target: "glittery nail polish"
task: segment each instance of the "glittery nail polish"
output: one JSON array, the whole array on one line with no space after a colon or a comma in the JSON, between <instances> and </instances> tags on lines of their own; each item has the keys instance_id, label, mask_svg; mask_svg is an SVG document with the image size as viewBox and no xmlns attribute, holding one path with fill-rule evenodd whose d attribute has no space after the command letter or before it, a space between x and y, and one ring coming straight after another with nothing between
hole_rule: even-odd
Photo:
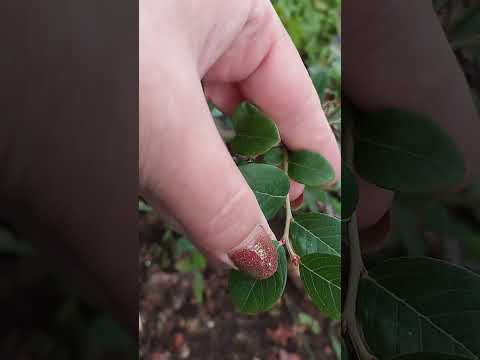
<instances>
[{"instance_id":1,"label":"glittery nail polish","mask_svg":"<svg viewBox=\"0 0 480 360\"><path fill-rule=\"evenodd\" d=\"M264 279L269 277L275 273L277 269L277 252L274 245L272 237L263 226L258 225L241 245L242 246L236 249L227 254L235 266L241 271L247 273L256 278L260 279Z\"/></svg>"}]
</instances>

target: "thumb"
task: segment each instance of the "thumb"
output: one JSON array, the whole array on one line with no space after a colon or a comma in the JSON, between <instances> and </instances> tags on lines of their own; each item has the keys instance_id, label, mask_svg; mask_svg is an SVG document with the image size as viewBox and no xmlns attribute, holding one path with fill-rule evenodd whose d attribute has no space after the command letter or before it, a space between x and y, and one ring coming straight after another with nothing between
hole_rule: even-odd
<instances>
[{"instance_id":1,"label":"thumb","mask_svg":"<svg viewBox=\"0 0 480 360\"><path fill-rule=\"evenodd\" d=\"M275 272L277 267L277 253L272 241L275 237L252 192L227 150L215 127L206 102L200 82L194 72L189 77L185 71L179 79L178 72L172 71L177 74L175 79L163 79L157 83L151 79L140 79L140 176L142 195L156 208L163 207L174 217L196 245L208 255L257 278L267 278Z\"/></svg>"}]
</instances>

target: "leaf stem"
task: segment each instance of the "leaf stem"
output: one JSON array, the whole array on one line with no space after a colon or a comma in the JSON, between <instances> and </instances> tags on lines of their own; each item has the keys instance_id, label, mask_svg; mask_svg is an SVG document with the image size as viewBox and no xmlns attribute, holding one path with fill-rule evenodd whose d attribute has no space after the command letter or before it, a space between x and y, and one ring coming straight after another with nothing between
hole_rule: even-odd
<instances>
[{"instance_id":1,"label":"leaf stem","mask_svg":"<svg viewBox=\"0 0 480 360\"><path fill-rule=\"evenodd\" d=\"M355 351L359 359L375 360L377 359L368 349L363 337L360 332L357 320L356 309L359 284L360 280L367 274L363 261L359 240L357 218L356 210L352 215L347 228L347 234L349 242L350 258L350 267L347 292L342 319L342 330L344 334L348 333ZM352 124L347 122L346 127L345 142L345 149L346 157L345 161L349 162L353 162L353 153L354 149L353 140L353 134Z\"/></svg>"},{"instance_id":2,"label":"leaf stem","mask_svg":"<svg viewBox=\"0 0 480 360\"><path fill-rule=\"evenodd\" d=\"M292 214L290 201L289 194L287 193L285 205L286 209L286 215L284 231L282 238L282 243L285 243L288 252L291 260L294 265L298 266L299 264L300 258L294 250L290 240L289 233L290 225L293 219L293 215ZM288 151L284 147L284 172L288 177Z\"/></svg>"},{"instance_id":3,"label":"leaf stem","mask_svg":"<svg viewBox=\"0 0 480 360\"><path fill-rule=\"evenodd\" d=\"M359 283L362 277L366 275L366 270L363 261L360 248L356 213L354 213L348 225L348 233L350 249L350 268L347 292L344 309L342 316L342 330L349 335L358 358L362 360L366 359L371 360L378 359L370 353L360 332L358 325L356 314L356 307Z\"/></svg>"}]
</instances>

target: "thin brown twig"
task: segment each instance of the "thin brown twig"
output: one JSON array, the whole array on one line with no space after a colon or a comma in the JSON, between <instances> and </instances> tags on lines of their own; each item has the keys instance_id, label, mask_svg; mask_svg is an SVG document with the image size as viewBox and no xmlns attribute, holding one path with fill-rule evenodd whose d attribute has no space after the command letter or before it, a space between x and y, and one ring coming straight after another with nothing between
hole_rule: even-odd
<instances>
[{"instance_id":1,"label":"thin brown twig","mask_svg":"<svg viewBox=\"0 0 480 360\"><path fill-rule=\"evenodd\" d=\"M289 234L290 225L293 219L290 202L289 194L287 194L285 203L286 211L285 225L283 234L282 238L282 242L284 242L287 250L290 256L292 263L298 266L300 258L296 253L292 246ZM288 177L288 151L284 148L284 172Z\"/></svg>"}]
</instances>

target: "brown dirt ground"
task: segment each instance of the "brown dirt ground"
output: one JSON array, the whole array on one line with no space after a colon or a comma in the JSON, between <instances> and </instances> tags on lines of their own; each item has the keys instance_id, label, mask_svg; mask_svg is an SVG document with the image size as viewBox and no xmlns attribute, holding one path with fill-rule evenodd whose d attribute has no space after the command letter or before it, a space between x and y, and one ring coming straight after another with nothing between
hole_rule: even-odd
<instances>
[{"instance_id":1,"label":"brown dirt ground","mask_svg":"<svg viewBox=\"0 0 480 360\"><path fill-rule=\"evenodd\" d=\"M246 316L235 311L227 294L228 271L209 266L204 273L205 283L204 304L196 304L192 292L192 274L164 271L153 259L164 230L161 225L147 216L140 220L141 248L139 261L141 266L140 285L141 290L140 309L143 325L140 334L140 355L143 360L190 359L213 360L219 359L226 360L283 360L318 359L332 360L336 358L330 343L330 334L338 330L338 326L332 326L331 322L319 313L300 290L289 281L282 300L271 311L255 316ZM317 335L295 321L299 312L306 312L320 323L321 332Z\"/></svg>"}]
</instances>

